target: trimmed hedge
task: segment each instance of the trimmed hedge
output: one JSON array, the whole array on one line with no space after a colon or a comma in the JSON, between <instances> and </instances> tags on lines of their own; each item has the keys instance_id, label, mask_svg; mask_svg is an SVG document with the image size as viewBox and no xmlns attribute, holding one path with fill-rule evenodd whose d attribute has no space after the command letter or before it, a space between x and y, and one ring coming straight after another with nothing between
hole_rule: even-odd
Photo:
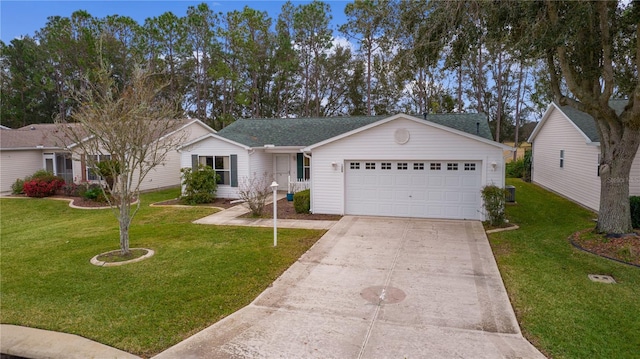
<instances>
[{"instance_id":1,"label":"trimmed hedge","mask_svg":"<svg viewBox=\"0 0 640 359\"><path fill-rule=\"evenodd\" d=\"M640 196L631 196L630 199L630 208L632 224L633 228L640 228Z\"/></svg>"},{"instance_id":2,"label":"trimmed hedge","mask_svg":"<svg viewBox=\"0 0 640 359\"><path fill-rule=\"evenodd\" d=\"M310 189L309 189L294 193L294 206L296 213L309 213L310 209Z\"/></svg>"}]
</instances>

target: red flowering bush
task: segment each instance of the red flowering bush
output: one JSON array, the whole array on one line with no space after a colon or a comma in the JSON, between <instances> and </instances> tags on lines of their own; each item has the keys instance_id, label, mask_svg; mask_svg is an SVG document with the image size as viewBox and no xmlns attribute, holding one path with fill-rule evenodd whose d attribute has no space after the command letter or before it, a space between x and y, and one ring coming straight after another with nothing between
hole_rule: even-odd
<instances>
[{"instance_id":1,"label":"red flowering bush","mask_svg":"<svg viewBox=\"0 0 640 359\"><path fill-rule=\"evenodd\" d=\"M57 178L44 179L40 178L36 178L25 182L23 188L24 193L29 197L36 197L40 198L54 195L57 190L61 189L65 182Z\"/></svg>"}]
</instances>

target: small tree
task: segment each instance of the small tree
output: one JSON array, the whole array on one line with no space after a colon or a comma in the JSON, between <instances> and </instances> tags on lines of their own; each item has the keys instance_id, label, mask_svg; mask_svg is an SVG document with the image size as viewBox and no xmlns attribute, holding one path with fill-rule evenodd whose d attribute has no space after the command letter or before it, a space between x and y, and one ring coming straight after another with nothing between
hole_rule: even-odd
<instances>
[{"instance_id":1,"label":"small tree","mask_svg":"<svg viewBox=\"0 0 640 359\"><path fill-rule=\"evenodd\" d=\"M164 86L158 82L156 75L137 65L130 79L122 85L111 73L103 62L101 68L90 76L86 76L79 87L72 93L72 99L78 104L69 117L73 123L67 123L64 116L59 116L58 120L60 133L64 136L65 143L73 143L68 146L76 158L84 159L88 167L97 169L98 174L105 176L115 176L114 183L103 188L107 200L119 222L120 232L120 247L123 254L129 254L129 229L133 218L141 206L139 200L135 206L131 203L139 198L140 186L148 173L157 166L165 162L168 153L174 150L184 140L186 132L175 132L181 126L181 122L174 120L178 115L178 105L159 95ZM97 158L99 154L110 154L112 161L98 165Z\"/></svg>"},{"instance_id":2,"label":"small tree","mask_svg":"<svg viewBox=\"0 0 640 359\"><path fill-rule=\"evenodd\" d=\"M266 172L261 176L257 176L255 172L251 177L242 177L239 183L239 195L240 197L250 209L253 216L261 216L267 199L272 192L270 185L268 174Z\"/></svg>"}]
</instances>

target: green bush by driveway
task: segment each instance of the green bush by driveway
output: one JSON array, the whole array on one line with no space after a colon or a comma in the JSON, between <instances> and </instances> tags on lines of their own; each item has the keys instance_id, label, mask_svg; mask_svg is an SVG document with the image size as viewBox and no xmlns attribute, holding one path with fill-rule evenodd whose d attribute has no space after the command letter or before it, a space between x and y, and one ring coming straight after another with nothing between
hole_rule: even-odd
<instances>
[{"instance_id":1,"label":"green bush by driveway","mask_svg":"<svg viewBox=\"0 0 640 359\"><path fill-rule=\"evenodd\" d=\"M179 194L177 190L142 195L143 207L134 220L131 230L131 246L150 248L156 251L155 256L144 261L119 267L96 267L88 262L94 255L118 248L118 225L110 210L80 210L70 208L66 202L46 199L0 199L1 263L0 322L77 334L138 355L150 356L165 349L248 304L287 268L322 235L323 231L279 229L278 248L273 247L273 230L268 228L228 227L196 225L190 222L213 212L206 208L167 208L148 207L149 203L176 198Z\"/></svg>"},{"instance_id":2,"label":"green bush by driveway","mask_svg":"<svg viewBox=\"0 0 640 359\"><path fill-rule=\"evenodd\" d=\"M506 207L508 218L520 226L519 230L492 234L489 238L505 284L525 336L547 355L554 358L638 358L640 351L640 268L625 265L577 250L571 246L567 239L572 233L582 229L594 227L595 214L571 202L550 193L537 186L518 180L508 180L516 189L518 205ZM588 274L603 274L613 276L618 284L606 284L593 282L588 279Z\"/></svg>"}]
</instances>

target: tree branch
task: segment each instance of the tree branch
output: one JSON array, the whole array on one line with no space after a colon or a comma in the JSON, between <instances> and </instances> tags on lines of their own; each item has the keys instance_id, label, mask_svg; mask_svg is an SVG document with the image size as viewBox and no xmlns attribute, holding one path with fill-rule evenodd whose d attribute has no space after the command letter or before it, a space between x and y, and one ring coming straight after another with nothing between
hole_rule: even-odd
<instances>
[{"instance_id":1,"label":"tree branch","mask_svg":"<svg viewBox=\"0 0 640 359\"><path fill-rule=\"evenodd\" d=\"M601 104L606 104L612 95L614 86L614 75L612 53L612 42L610 31L610 25L608 21L608 6L616 6L616 3L612 3L605 1L601 1L597 3L597 7L599 18L599 23L601 35L601 42L603 53L602 63L603 67L602 75L604 82L604 88L599 99Z\"/></svg>"}]
</instances>

